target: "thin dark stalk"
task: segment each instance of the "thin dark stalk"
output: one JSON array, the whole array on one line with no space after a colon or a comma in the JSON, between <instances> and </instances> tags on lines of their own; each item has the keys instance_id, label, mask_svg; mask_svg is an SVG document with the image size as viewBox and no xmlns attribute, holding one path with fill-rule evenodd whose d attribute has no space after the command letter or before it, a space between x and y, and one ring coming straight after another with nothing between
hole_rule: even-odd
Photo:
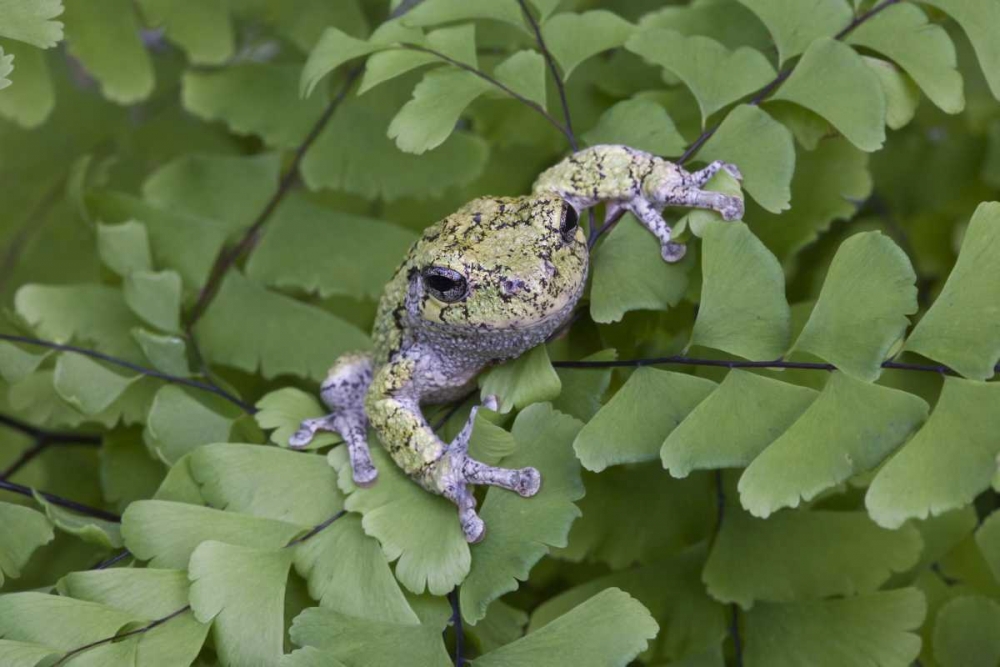
<instances>
[{"instance_id":1,"label":"thin dark stalk","mask_svg":"<svg viewBox=\"0 0 1000 667\"><path fill-rule=\"evenodd\" d=\"M833 37L837 40L841 40L867 21L890 6L897 4L901 0L884 0L867 11L857 16L846 26ZM747 103L752 106L758 106L774 93L777 88L791 75L794 67L788 67L781 70L775 78L759 89ZM721 123L705 129L697 138L684 152L678 160L678 164L683 164L690 160L705 143L714 135L721 125Z\"/></svg>"},{"instance_id":2,"label":"thin dark stalk","mask_svg":"<svg viewBox=\"0 0 1000 667\"><path fill-rule=\"evenodd\" d=\"M109 568L132 555L130 551L126 549L98 563L91 568L93 570L101 570Z\"/></svg>"},{"instance_id":3,"label":"thin dark stalk","mask_svg":"<svg viewBox=\"0 0 1000 667\"><path fill-rule=\"evenodd\" d=\"M743 667L743 654L742 641L739 624L739 616L740 612L737 604L731 602L730 609L730 615L729 634L733 643L735 663L735 667Z\"/></svg>"},{"instance_id":4,"label":"thin dark stalk","mask_svg":"<svg viewBox=\"0 0 1000 667\"><path fill-rule=\"evenodd\" d=\"M80 444L101 445L102 439L99 434L80 433L68 431L49 430L35 426L8 415L0 414L0 424L23 433L39 440L43 439L55 444L69 443Z\"/></svg>"},{"instance_id":5,"label":"thin dark stalk","mask_svg":"<svg viewBox=\"0 0 1000 667\"><path fill-rule=\"evenodd\" d=\"M489 83L508 95L528 106L544 117L552 125L563 134L572 145L576 140L572 133L560 123L539 104L523 96L491 76L480 70L452 58L438 51L416 44L403 43L398 47L405 49L426 53L434 56L454 66L469 72Z\"/></svg>"},{"instance_id":6,"label":"thin dark stalk","mask_svg":"<svg viewBox=\"0 0 1000 667\"><path fill-rule=\"evenodd\" d=\"M34 442L32 446L24 450L17 459L0 473L0 480L5 480L10 478L38 456L48 447L48 442L44 439L39 439Z\"/></svg>"},{"instance_id":7,"label":"thin dark stalk","mask_svg":"<svg viewBox=\"0 0 1000 667\"><path fill-rule=\"evenodd\" d=\"M464 648L464 626L461 614L458 589L456 586L447 596L452 608L452 614L451 619L455 632L455 656L454 661L455 667L463 667L466 663L464 656L465 651Z\"/></svg>"},{"instance_id":8,"label":"thin dark stalk","mask_svg":"<svg viewBox=\"0 0 1000 667\"><path fill-rule=\"evenodd\" d=\"M37 490L5 480L0 480L0 490L6 490L32 499L36 493L50 503L88 516L117 523L121 521L121 517L116 514L82 504L50 493Z\"/></svg>"},{"instance_id":9,"label":"thin dark stalk","mask_svg":"<svg viewBox=\"0 0 1000 667\"><path fill-rule=\"evenodd\" d=\"M603 361L576 361L568 360L551 362L554 367L586 369L611 368L631 368L661 365L681 365L718 367L731 369L740 368L820 370L833 372L838 369L834 364L819 362L798 362L779 359L764 361L732 360L722 360L686 357L682 355ZM946 365L936 364L921 364L898 362L889 360L882 363L881 367L886 369L936 373L944 375L958 375L955 371ZM995 368L995 372L1000 372L1000 363Z\"/></svg>"},{"instance_id":10,"label":"thin dark stalk","mask_svg":"<svg viewBox=\"0 0 1000 667\"><path fill-rule=\"evenodd\" d=\"M563 111L565 133L574 152L580 149L573 129L569 106L564 83L558 67L543 38L539 24L531 13L524 0L518 0L520 6L535 35L537 43L551 73L560 99L560 103Z\"/></svg>"},{"instance_id":11,"label":"thin dark stalk","mask_svg":"<svg viewBox=\"0 0 1000 667\"><path fill-rule=\"evenodd\" d=\"M346 514L346 510L340 510L328 519L312 528L310 531L299 537L294 539L286 545L286 548L295 546L304 542L310 539L329 526Z\"/></svg>"},{"instance_id":12,"label":"thin dark stalk","mask_svg":"<svg viewBox=\"0 0 1000 667\"><path fill-rule=\"evenodd\" d=\"M62 344L23 336L7 334L0 334L0 339L30 345L79 354L104 361L120 367L126 368L146 376L162 380L170 383L189 387L212 393L234 404L249 414L253 414L257 411L254 406L216 386L188 378L175 376L152 369L93 350L72 345Z\"/></svg>"},{"instance_id":13,"label":"thin dark stalk","mask_svg":"<svg viewBox=\"0 0 1000 667\"><path fill-rule=\"evenodd\" d=\"M217 292L228 270L243 256L251 251L259 241L262 229L298 179L300 165L306 153L319 136L364 69L359 65L350 70L340 89L314 124L304 140L297 148L289 166L279 183L278 188L235 246L223 249L218 256L208 279L199 292L196 302L186 317L186 326L189 330L202 316Z\"/></svg>"},{"instance_id":14,"label":"thin dark stalk","mask_svg":"<svg viewBox=\"0 0 1000 667\"><path fill-rule=\"evenodd\" d=\"M71 650L65 654L51 666L58 667L66 663L68 660L81 653L96 647L148 632L161 625L183 614L191 609L190 604L185 606L165 616L152 621L145 625L127 632L98 640Z\"/></svg>"},{"instance_id":15,"label":"thin dark stalk","mask_svg":"<svg viewBox=\"0 0 1000 667\"><path fill-rule=\"evenodd\" d=\"M601 236L615 226L618 222L625 214L625 210L621 210L609 219L606 220L601 226L596 228L592 224L590 234L588 238L588 249L592 250L594 246Z\"/></svg>"}]
</instances>

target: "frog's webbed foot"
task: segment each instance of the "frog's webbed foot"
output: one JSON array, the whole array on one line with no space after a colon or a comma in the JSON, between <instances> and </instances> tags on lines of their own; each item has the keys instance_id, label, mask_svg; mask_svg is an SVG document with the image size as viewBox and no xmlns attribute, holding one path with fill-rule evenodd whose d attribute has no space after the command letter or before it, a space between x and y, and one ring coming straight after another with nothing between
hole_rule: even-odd
<instances>
[{"instance_id":1,"label":"frog's webbed foot","mask_svg":"<svg viewBox=\"0 0 1000 667\"><path fill-rule=\"evenodd\" d=\"M476 512L476 502L471 485L491 485L513 491L526 498L537 494L541 484L541 477L537 469L530 467L511 469L491 466L471 458L466 454L478 406L473 409L460 434L453 440L438 467L440 472L435 479L440 493L455 503L458 508L461 527L468 542L472 543L481 541L485 535L485 524ZM484 400L483 407L494 410L497 406L496 397L490 396Z\"/></svg>"}]
</instances>

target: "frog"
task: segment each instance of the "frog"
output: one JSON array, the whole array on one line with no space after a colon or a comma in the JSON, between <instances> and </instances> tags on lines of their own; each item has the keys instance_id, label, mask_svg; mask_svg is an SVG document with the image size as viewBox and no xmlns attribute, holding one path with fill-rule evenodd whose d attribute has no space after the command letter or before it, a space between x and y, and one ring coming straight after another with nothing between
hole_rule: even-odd
<instances>
[{"instance_id":1,"label":"frog","mask_svg":"<svg viewBox=\"0 0 1000 667\"><path fill-rule=\"evenodd\" d=\"M601 203L605 203L605 223L615 220L624 212L629 212L659 240L662 258L669 263L679 262L686 255L686 245L672 241L672 230L663 218L662 211L667 205L714 210L726 221L741 219L745 211L742 198L702 189L718 172L724 171L741 183L744 178L736 165L719 160L713 161L699 171L689 172L679 165L657 156L625 145L599 144L576 152L539 175L533 186L534 193L554 193L571 204L579 212Z\"/></svg>"},{"instance_id":2,"label":"frog","mask_svg":"<svg viewBox=\"0 0 1000 667\"><path fill-rule=\"evenodd\" d=\"M476 512L475 485L496 486L529 498L538 492L542 478L535 467L511 469L488 465L469 456L468 446L479 407L498 410L497 397L486 396L471 411L460 432L447 444L436 434L422 413L421 406L457 401L475 392L477 376L484 368L514 358L543 342L570 317L585 288L589 262L588 247L574 207L557 195L544 194L520 197L487 197L475 199L422 232L385 288L376 312L371 353L347 353L334 362L320 388L320 396L331 412L326 416L305 420L289 440L290 448L306 447L317 431L335 431L346 442L354 484L365 488L378 479L366 438L369 424L393 460L407 475L430 492L444 496L457 506L461 529L468 542L477 542L484 538L485 524Z\"/></svg>"},{"instance_id":3,"label":"frog","mask_svg":"<svg viewBox=\"0 0 1000 667\"><path fill-rule=\"evenodd\" d=\"M531 196L478 197L423 231L386 285L377 308L370 351L345 353L334 362L320 388L320 395L330 414L304 420L288 442L292 449L304 449L319 431L337 432L346 444L353 482L361 488L374 484L378 476L368 444L369 426L397 466L426 490L445 497L457 506L459 526L468 543L482 541L487 527L476 511L474 487L485 485L506 489L528 499L540 490L541 473L533 467L513 469L489 465L469 455L469 443L479 409L498 410L498 397L487 395L472 409L458 434L449 443L440 438L423 415L422 406L460 401L475 393L478 375L486 368L520 356L564 328L583 294L589 270L589 245L579 222L581 211L602 201L614 210L631 210L665 245L673 242L659 212L667 203L712 208L731 218L742 214L742 200L697 189L721 168L738 175L734 166L716 162L693 175L662 159L627 147L598 146L570 156L538 178ZM683 251L671 248L670 259Z\"/></svg>"}]
</instances>

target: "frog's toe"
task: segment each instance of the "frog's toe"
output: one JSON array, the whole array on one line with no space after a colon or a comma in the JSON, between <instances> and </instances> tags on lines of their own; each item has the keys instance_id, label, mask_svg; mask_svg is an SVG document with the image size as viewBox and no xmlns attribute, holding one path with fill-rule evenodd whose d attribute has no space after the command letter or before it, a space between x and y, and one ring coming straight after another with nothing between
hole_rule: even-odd
<instances>
[{"instance_id":1,"label":"frog's toe","mask_svg":"<svg viewBox=\"0 0 1000 667\"><path fill-rule=\"evenodd\" d=\"M377 469L369 463L367 467L354 468L352 478L355 485L362 488L366 488L371 486L377 481L378 475Z\"/></svg>"},{"instance_id":2,"label":"frog's toe","mask_svg":"<svg viewBox=\"0 0 1000 667\"><path fill-rule=\"evenodd\" d=\"M314 432L304 428L299 428L289 439L288 445L292 449L301 449L307 446L311 442Z\"/></svg>"},{"instance_id":3,"label":"frog's toe","mask_svg":"<svg viewBox=\"0 0 1000 667\"><path fill-rule=\"evenodd\" d=\"M720 212L724 220L729 221L741 219L744 214L744 201L738 197L728 197L726 203L720 210Z\"/></svg>"},{"instance_id":4,"label":"frog's toe","mask_svg":"<svg viewBox=\"0 0 1000 667\"><path fill-rule=\"evenodd\" d=\"M460 521L461 527L466 539L470 543L476 543L482 541L485 536L486 530L485 524L475 511L471 509L460 513Z\"/></svg>"},{"instance_id":5,"label":"frog's toe","mask_svg":"<svg viewBox=\"0 0 1000 667\"><path fill-rule=\"evenodd\" d=\"M685 244L670 242L663 245L661 249L661 255L664 260L669 263L675 263L681 260L685 256L687 249Z\"/></svg>"},{"instance_id":6,"label":"frog's toe","mask_svg":"<svg viewBox=\"0 0 1000 667\"><path fill-rule=\"evenodd\" d=\"M723 169L738 181L742 182L743 176L741 172L736 165L730 163L726 163L723 165Z\"/></svg>"},{"instance_id":7,"label":"frog's toe","mask_svg":"<svg viewBox=\"0 0 1000 667\"><path fill-rule=\"evenodd\" d=\"M534 495L539 491L541 483L541 477L539 472L534 467L526 467L517 471L518 479L515 489L518 494L523 497L530 497Z\"/></svg>"}]
</instances>

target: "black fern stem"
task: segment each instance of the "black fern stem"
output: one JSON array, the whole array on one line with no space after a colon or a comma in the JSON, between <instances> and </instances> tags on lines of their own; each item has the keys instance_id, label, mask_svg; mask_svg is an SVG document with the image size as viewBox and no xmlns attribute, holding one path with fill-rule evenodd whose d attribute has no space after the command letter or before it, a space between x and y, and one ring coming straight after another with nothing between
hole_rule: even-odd
<instances>
[{"instance_id":1,"label":"black fern stem","mask_svg":"<svg viewBox=\"0 0 1000 667\"><path fill-rule=\"evenodd\" d=\"M891 6L900 2L902 0L882 0L867 11L857 16L846 26L833 37L837 40L841 40L867 21ZM747 103L752 106L758 106L777 90L780 86L792 73L793 67L788 67L780 71L775 78L756 92ZM678 164L683 164L691 159L697 152L715 133L720 127L721 123L705 129L677 160Z\"/></svg>"},{"instance_id":2,"label":"black fern stem","mask_svg":"<svg viewBox=\"0 0 1000 667\"><path fill-rule=\"evenodd\" d=\"M91 507L51 493L37 490L5 480L0 479L0 490L4 490L27 497L33 498L36 493L47 501L55 505L95 518L117 523L121 522L121 516L101 509Z\"/></svg>"},{"instance_id":3,"label":"black fern stem","mask_svg":"<svg viewBox=\"0 0 1000 667\"><path fill-rule=\"evenodd\" d=\"M560 99L560 103L563 111L565 132L573 151L579 151L579 146L573 129L568 101L564 84L558 67L543 38L539 24L531 13L524 0L517 0L526 19L529 23L535 35L537 43L551 73Z\"/></svg>"},{"instance_id":4,"label":"black fern stem","mask_svg":"<svg viewBox=\"0 0 1000 667\"><path fill-rule=\"evenodd\" d=\"M798 362L779 359L763 361L706 359L676 355L671 356L602 361L571 360L553 361L552 366L558 368L594 369L605 368L634 368L646 366L669 365L679 365L717 367L731 369L744 368L818 370L830 372L837 370L835 364L819 362ZM887 359L880 366L885 369L935 373L945 375L958 376L956 372L948 366L939 364L921 364L898 362ZM1000 373L1000 363L993 368L995 372Z\"/></svg>"},{"instance_id":5,"label":"black fern stem","mask_svg":"<svg viewBox=\"0 0 1000 667\"><path fill-rule=\"evenodd\" d=\"M81 433L69 431L50 430L35 426L11 416L0 414L0 424L21 432L38 440L46 440L54 444L58 443L92 445L100 445L102 441L101 434Z\"/></svg>"},{"instance_id":6,"label":"black fern stem","mask_svg":"<svg viewBox=\"0 0 1000 667\"><path fill-rule=\"evenodd\" d=\"M159 379L170 383L189 387L212 393L237 406L248 414L254 414L257 410L254 406L229 393L215 385L165 373L136 364L98 351L67 344L62 344L35 338L17 335L5 334L0 334L0 340L47 348L59 351L76 353L110 363L114 365L134 371L142 375Z\"/></svg>"},{"instance_id":7,"label":"black fern stem","mask_svg":"<svg viewBox=\"0 0 1000 667\"><path fill-rule=\"evenodd\" d=\"M449 592L447 596L452 608L452 614L451 619L455 632L455 656L454 661L455 667L463 667L466 663L464 656L464 627L461 614L458 587Z\"/></svg>"}]
</instances>

